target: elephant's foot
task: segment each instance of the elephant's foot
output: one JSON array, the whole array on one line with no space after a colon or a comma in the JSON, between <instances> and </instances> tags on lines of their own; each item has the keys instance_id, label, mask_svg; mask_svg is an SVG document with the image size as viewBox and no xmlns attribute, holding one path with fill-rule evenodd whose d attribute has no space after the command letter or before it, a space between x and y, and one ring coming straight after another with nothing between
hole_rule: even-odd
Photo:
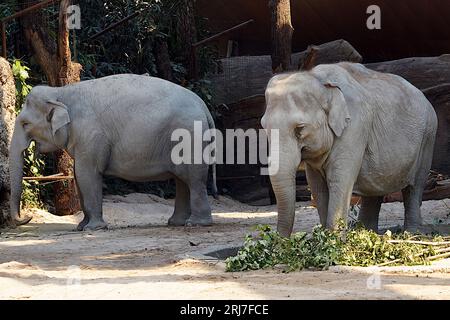
<instances>
[{"instance_id":1,"label":"elephant's foot","mask_svg":"<svg viewBox=\"0 0 450 320\"><path fill-rule=\"evenodd\" d=\"M186 211L182 211L181 210L177 211L174 211L173 215L169 218L168 223L169 226L185 226L187 219L190 217L191 213Z\"/></svg>"},{"instance_id":2,"label":"elephant's foot","mask_svg":"<svg viewBox=\"0 0 450 320\"><path fill-rule=\"evenodd\" d=\"M31 216L25 216L23 217L14 219L9 217L6 219L6 223L8 227L13 229L19 226L26 224L30 222L32 218Z\"/></svg>"},{"instance_id":3,"label":"elephant's foot","mask_svg":"<svg viewBox=\"0 0 450 320\"><path fill-rule=\"evenodd\" d=\"M200 226L210 226L213 224L213 220L211 215L207 217L198 218L200 217L191 217L185 221L185 226L189 227Z\"/></svg>"},{"instance_id":4,"label":"elephant's foot","mask_svg":"<svg viewBox=\"0 0 450 320\"><path fill-rule=\"evenodd\" d=\"M429 226L421 224L409 224L404 226L404 230L410 233L418 233L427 234L432 232L432 228Z\"/></svg>"},{"instance_id":5,"label":"elephant's foot","mask_svg":"<svg viewBox=\"0 0 450 320\"><path fill-rule=\"evenodd\" d=\"M105 221L101 220L90 220L83 228L82 230L85 231L93 231L103 229L107 229L107 224Z\"/></svg>"},{"instance_id":6,"label":"elephant's foot","mask_svg":"<svg viewBox=\"0 0 450 320\"><path fill-rule=\"evenodd\" d=\"M426 225L423 224L423 221L420 215L412 215L410 214L409 216L405 216L404 229L404 230L409 232L412 233L427 233L427 230Z\"/></svg>"},{"instance_id":7,"label":"elephant's foot","mask_svg":"<svg viewBox=\"0 0 450 320\"><path fill-rule=\"evenodd\" d=\"M168 224L170 226L185 226L187 218L183 218L171 217L170 219L169 217Z\"/></svg>"},{"instance_id":8,"label":"elephant's foot","mask_svg":"<svg viewBox=\"0 0 450 320\"><path fill-rule=\"evenodd\" d=\"M78 225L76 229L78 230L76 231L83 231L85 226L89 223L89 219L88 216L85 215L83 219Z\"/></svg>"}]
</instances>

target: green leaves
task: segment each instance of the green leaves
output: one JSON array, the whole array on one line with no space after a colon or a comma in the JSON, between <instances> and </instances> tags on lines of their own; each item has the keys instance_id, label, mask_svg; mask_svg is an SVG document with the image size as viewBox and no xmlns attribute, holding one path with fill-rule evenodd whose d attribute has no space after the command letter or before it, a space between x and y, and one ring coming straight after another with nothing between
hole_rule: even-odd
<instances>
[{"instance_id":1,"label":"green leaves","mask_svg":"<svg viewBox=\"0 0 450 320\"><path fill-rule=\"evenodd\" d=\"M433 246L420 244L420 241L407 241L413 238L418 239L427 237L423 236L413 235L406 232L395 235L388 231L382 236L358 226L354 229L346 230L342 227L337 231L331 231L317 225L310 235L303 232L295 233L288 238L283 238L269 226L257 226L258 236L246 236L244 245L237 255L226 260L226 271L239 271L263 269L282 265L286 271L302 270L306 268L325 269L333 265L361 266L382 265L407 265L428 264L427 258L434 255L436 251ZM443 238L435 237L432 241L439 241Z\"/></svg>"},{"instance_id":2,"label":"green leaves","mask_svg":"<svg viewBox=\"0 0 450 320\"><path fill-rule=\"evenodd\" d=\"M30 68L24 65L22 61L18 59L14 59L12 62L12 69L16 85L16 113L18 114L20 111L27 95L28 95L32 88L33 87L26 82L29 78L29 72ZM32 142L29 147L24 153L24 166L23 171L25 176L40 176L44 170L45 162L41 159L35 157L36 149L35 142ZM38 187L39 184L35 181L27 181L23 180L22 207L42 207L43 205L40 196L40 191Z\"/></svg>"},{"instance_id":3,"label":"green leaves","mask_svg":"<svg viewBox=\"0 0 450 320\"><path fill-rule=\"evenodd\" d=\"M30 68L22 64L22 61L18 59L14 59L12 63L12 69L15 80L16 88L16 112L18 113L21 109L26 97L32 88L28 83L27 85L27 80L29 77L28 70L29 72Z\"/></svg>"}]
</instances>

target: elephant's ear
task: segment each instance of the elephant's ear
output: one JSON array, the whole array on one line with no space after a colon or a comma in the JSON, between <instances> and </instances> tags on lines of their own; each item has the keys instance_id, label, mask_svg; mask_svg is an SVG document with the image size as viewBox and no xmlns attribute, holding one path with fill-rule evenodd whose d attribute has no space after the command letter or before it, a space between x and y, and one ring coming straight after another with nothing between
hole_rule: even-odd
<instances>
[{"instance_id":1,"label":"elephant's ear","mask_svg":"<svg viewBox=\"0 0 450 320\"><path fill-rule=\"evenodd\" d=\"M328 92L328 123L330 127L333 131L336 136L340 137L347 126L350 120L350 116L345 97L339 86L335 83L327 82L323 84Z\"/></svg>"},{"instance_id":2,"label":"elephant's ear","mask_svg":"<svg viewBox=\"0 0 450 320\"><path fill-rule=\"evenodd\" d=\"M62 103L58 101L52 100L48 101L51 107L49 112L47 116L47 120L50 122L52 130L53 135L55 135L58 130L64 126L70 123L70 117L66 106Z\"/></svg>"}]
</instances>

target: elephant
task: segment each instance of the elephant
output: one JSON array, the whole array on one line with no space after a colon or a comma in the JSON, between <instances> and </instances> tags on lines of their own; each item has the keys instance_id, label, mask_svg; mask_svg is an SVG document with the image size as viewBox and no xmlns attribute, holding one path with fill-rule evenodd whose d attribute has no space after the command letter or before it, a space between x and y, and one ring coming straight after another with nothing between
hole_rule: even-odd
<instances>
[{"instance_id":1,"label":"elephant","mask_svg":"<svg viewBox=\"0 0 450 320\"><path fill-rule=\"evenodd\" d=\"M168 222L171 226L207 226L212 224L211 210L207 196L207 185L210 167L208 163L194 164L185 162L175 164L171 159L171 151L175 143L171 138L173 130L182 129L193 132L195 121L200 121L203 131L214 128L214 121L203 100L191 91L178 85L162 79L147 76L130 74L120 74L76 83L61 87L37 86L33 88L27 97L22 110L16 119L10 150L10 162L11 192L9 221L12 226L27 223L30 218L20 216L20 203L22 190L23 152L33 140L39 153L48 153L63 149L74 159L74 175L84 217L77 227L77 231L107 228L102 211L102 179L104 175L118 177L129 181L142 182L156 180L175 179L176 195L174 211ZM215 164L212 164L212 184L213 194L217 194Z\"/></svg>"},{"instance_id":2,"label":"elephant","mask_svg":"<svg viewBox=\"0 0 450 320\"><path fill-rule=\"evenodd\" d=\"M260 124L268 132L277 128L279 137L276 141L271 141L269 132L269 145L278 143L278 157L270 156L269 173L277 204L278 214L277 229L282 236L289 236L292 232L295 215L295 176L300 164L305 166L306 176L312 195L317 201L317 208L321 225L332 230L338 229L341 221L346 222L352 193L361 196L361 208L357 218L366 228L378 231L379 212L384 195L401 190L403 195L405 212L404 229L417 230L422 225L421 206L423 189L430 169L437 127L437 116L432 106L419 89L397 75L373 71L357 63L342 62L335 64L323 64L306 71L278 74L271 78L265 90L266 108ZM270 167L277 169L270 172Z\"/></svg>"}]
</instances>

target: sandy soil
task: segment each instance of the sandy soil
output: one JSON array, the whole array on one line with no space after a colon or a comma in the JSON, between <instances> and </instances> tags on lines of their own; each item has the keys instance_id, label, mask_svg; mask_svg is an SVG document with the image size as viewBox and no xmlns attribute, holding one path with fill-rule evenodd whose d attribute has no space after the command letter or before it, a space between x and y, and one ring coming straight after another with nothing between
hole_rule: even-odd
<instances>
[{"instance_id":1,"label":"sandy soil","mask_svg":"<svg viewBox=\"0 0 450 320\"><path fill-rule=\"evenodd\" d=\"M224 197L219 200L210 199L213 208L215 223L212 227L199 228L167 227L166 222L172 212L172 201L145 194L133 194L126 196L106 196L104 203L105 218L110 226L109 230L90 232L73 232L81 216L57 217L43 211L33 211L33 222L14 230L2 230L0 237L0 299L226 299L412 299L450 299L450 260L444 260L428 267L352 268L335 267L325 271L307 271L283 273L279 270L264 270L253 272L225 273L224 263L204 254L219 249L241 245L245 234L249 233L256 224L276 224L275 206L259 207L248 206ZM423 215L426 223L435 224L440 219L447 223L450 204L449 200L423 202ZM298 203L295 230L309 230L319 222L316 210L305 203ZM403 209L401 203L383 204L380 222L382 227L394 227L402 224Z\"/></svg>"}]
</instances>

